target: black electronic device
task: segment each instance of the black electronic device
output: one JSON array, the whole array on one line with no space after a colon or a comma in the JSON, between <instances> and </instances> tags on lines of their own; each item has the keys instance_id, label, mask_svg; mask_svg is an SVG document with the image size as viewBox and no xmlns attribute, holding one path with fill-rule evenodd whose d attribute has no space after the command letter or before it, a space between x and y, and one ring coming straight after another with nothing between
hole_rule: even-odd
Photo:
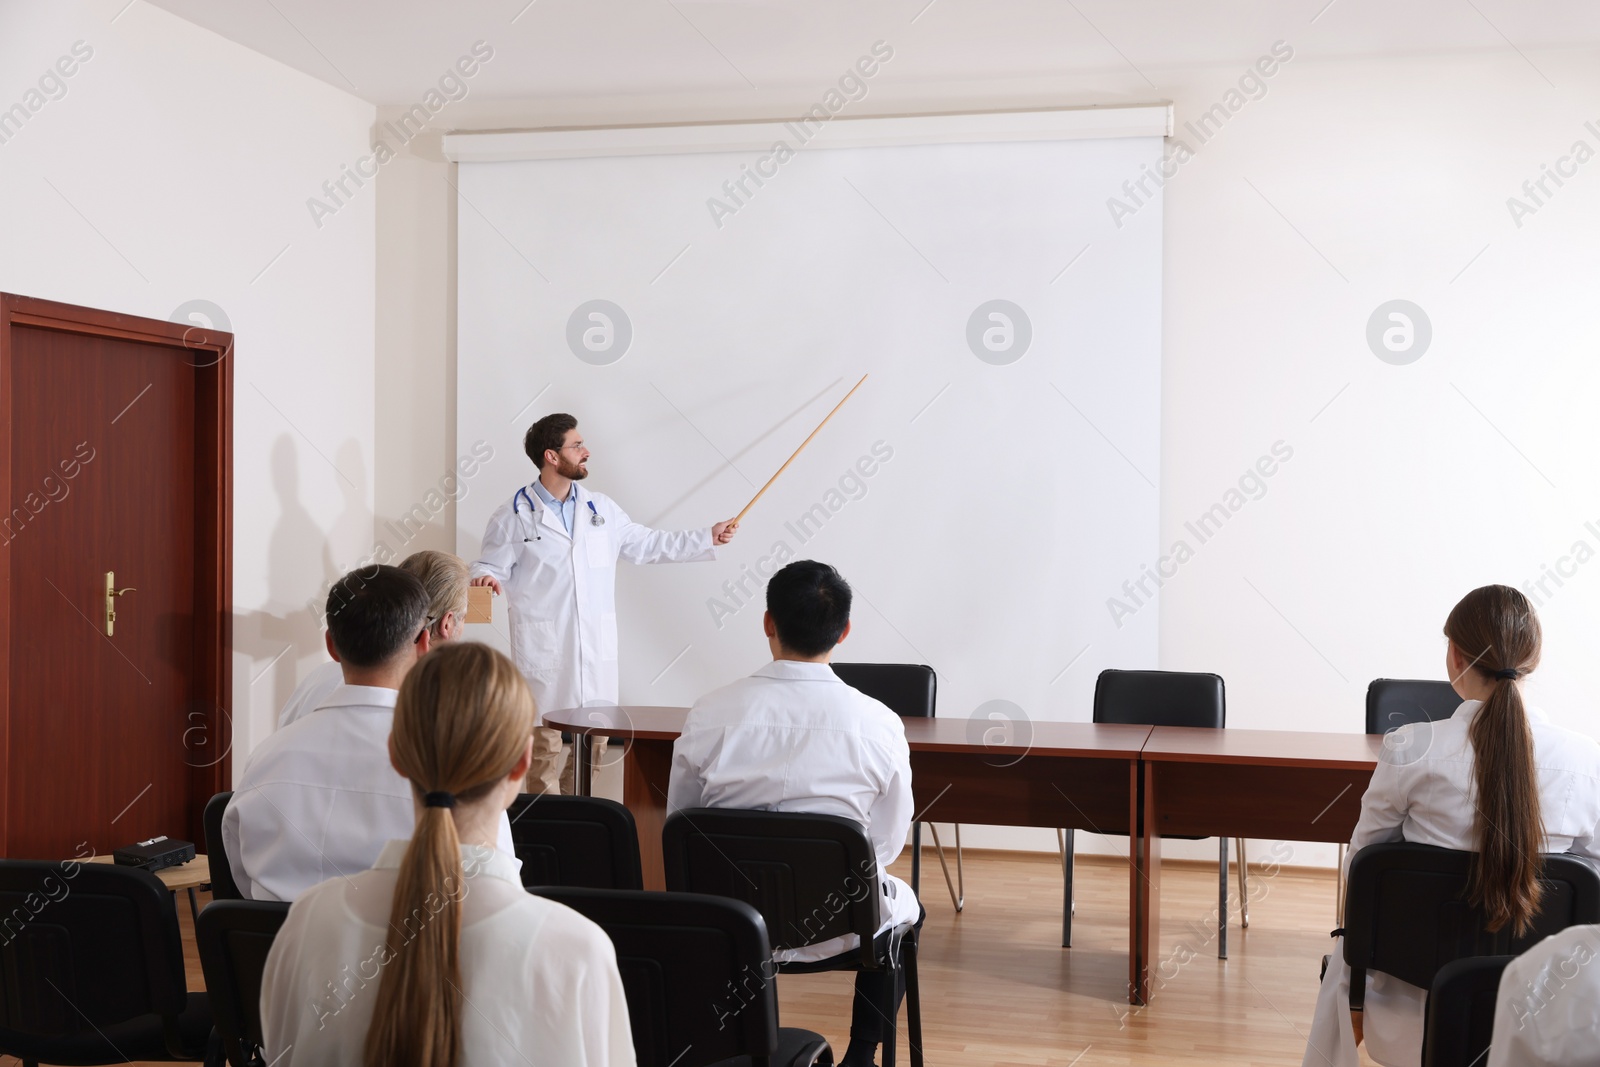
<instances>
[{"instance_id":1,"label":"black electronic device","mask_svg":"<svg viewBox=\"0 0 1600 1067\"><path fill-rule=\"evenodd\" d=\"M195 858L197 853L195 845L190 842L174 839L162 835L135 844L113 850L115 864L138 867L153 873L169 867L181 865Z\"/></svg>"}]
</instances>

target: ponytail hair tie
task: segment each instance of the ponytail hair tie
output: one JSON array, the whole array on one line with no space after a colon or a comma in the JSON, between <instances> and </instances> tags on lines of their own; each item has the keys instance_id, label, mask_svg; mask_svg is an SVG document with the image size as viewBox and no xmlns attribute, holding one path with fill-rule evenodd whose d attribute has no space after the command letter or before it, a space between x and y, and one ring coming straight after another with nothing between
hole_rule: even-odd
<instances>
[{"instance_id":1,"label":"ponytail hair tie","mask_svg":"<svg viewBox=\"0 0 1600 1067\"><path fill-rule=\"evenodd\" d=\"M430 808L443 808L452 809L456 807L456 796L452 793L445 791L432 791L425 794L423 798L424 806Z\"/></svg>"},{"instance_id":2,"label":"ponytail hair tie","mask_svg":"<svg viewBox=\"0 0 1600 1067\"><path fill-rule=\"evenodd\" d=\"M1519 677L1520 671L1514 668L1509 668L1492 672L1493 677L1499 680L1515 680Z\"/></svg>"}]
</instances>

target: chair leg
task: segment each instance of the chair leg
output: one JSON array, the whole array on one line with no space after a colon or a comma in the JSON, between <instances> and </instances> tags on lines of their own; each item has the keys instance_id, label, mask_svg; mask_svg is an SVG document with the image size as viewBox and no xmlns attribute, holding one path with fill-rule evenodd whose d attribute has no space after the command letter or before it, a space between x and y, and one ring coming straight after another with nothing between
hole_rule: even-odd
<instances>
[{"instance_id":1,"label":"chair leg","mask_svg":"<svg viewBox=\"0 0 1600 1067\"><path fill-rule=\"evenodd\" d=\"M906 971L906 1000L911 1067L923 1067L922 1036L918 971L919 935L914 929L908 940L909 951L904 958Z\"/></svg>"},{"instance_id":2,"label":"chair leg","mask_svg":"<svg viewBox=\"0 0 1600 1067\"><path fill-rule=\"evenodd\" d=\"M928 823L935 845L937 858L941 866L954 909L959 914L964 908L964 878L959 841L959 825L956 826L957 842L957 860L958 876L962 884L959 894L955 884L952 882L941 840L935 823Z\"/></svg>"},{"instance_id":3,"label":"chair leg","mask_svg":"<svg viewBox=\"0 0 1600 1067\"><path fill-rule=\"evenodd\" d=\"M1227 959L1227 938L1229 914L1228 896L1229 862L1229 839L1224 837L1219 839L1219 862L1218 959Z\"/></svg>"},{"instance_id":4,"label":"chair leg","mask_svg":"<svg viewBox=\"0 0 1600 1067\"><path fill-rule=\"evenodd\" d=\"M895 972L899 969L899 965L891 961L889 979L885 984L887 990L885 1003L880 1009L887 1022L883 1033L881 1067L893 1067L895 1060L898 1019L897 988L900 978ZM891 959L895 951L892 945L890 949Z\"/></svg>"},{"instance_id":5,"label":"chair leg","mask_svg":"<svg viewBox=\"0 0 1600 1067\"><path fill-rule=\"evenodd\" d=\"M918 822L913 824L912 835L912 861L911 886L920 901L921 840L922 823Z\"/></svg>"},{"instance_id":6,"label":"chair leg","mask_svg":"<svg viewBox=\"0 0 1600 1067\"><path fill-rule=\"evenodd\" d=\"M1058 827L1058 845L1061 851L1064 883L1062 939L1062 947L1071 947L1072 925L1075 908L1073 877L1074 869L1075 830L1070 829L1063 830Z\"/></svg>"},{"instance_id":7,"label":"chair leg","mask_svg":"<svg viewBox=\"0 0 1600 1067\"><path fill-rule=\"evenodd\" d=\"M1338 861L1336 869L1336 912L1334 926L1339 927L1343 925L1343 915L1346 886L1344 876L1344 859L1346 846L1341 843L1338 847Z\"/></svg>"},{"instance_id":8,"label":"chair leg","mask_svg":"<svg viewBox=\"0 0 1600 1067\"><path fill-rule=\"evenodd\" d=\"M1236 842L1241 918L1241 929L1247 929L1249 925L1248 862L1245 838L1238 838Z\"/></svg>"},{"instance_id":9,"label":"chair leg","mask_svg":"<svg viewBox=\"0 0 1600 1067\"><path fill-rule=\"evenodd\" d=\"M964 907L964 866L960 824L956 823L954 827L957 874L957 888L960 901L957 907L958 912Z\"/></svg>"}]
</instances>

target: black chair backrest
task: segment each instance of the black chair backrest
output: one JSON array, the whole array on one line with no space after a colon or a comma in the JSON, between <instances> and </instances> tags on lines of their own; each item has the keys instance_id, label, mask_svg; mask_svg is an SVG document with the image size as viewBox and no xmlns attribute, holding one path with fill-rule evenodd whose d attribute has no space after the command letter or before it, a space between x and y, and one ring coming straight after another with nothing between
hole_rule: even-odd
<instances>
[{"instance_id":1,"label":"black chair backrest","mask_svg":"<svg viewBox=\"0 0 1600 1067\"><path fill-rule=\"evenodd\" d=\"M1508 926L1495 934L1485 930L1483 913L1464 899L1474 853L1400 842L1367 846L1353 856L1349 872L1344 929L1344 956L1353 970L1377 970L1422 988L1430 988L1441 967L1462 957L1519 954L1537 942L1572 925L1600 923L1600 867L1587 859L1567 854L1544 855L1545 900L1528 933L1515 937Z\"/></svg>"},{"instance_id":2,"label":"black chair backrest","mask_svg":"<svg viewBox=\"0 0 1600 1067\"><path fill-rule=\"evenodd\" d=\"M1223 679L1217 674L1140 670L1108 670L1098 675L1093 702L1093 722L1105 724L1225 728L1225 693Z\"/></svg>"},{"instance_id":3,"label":"black chair backrest","mask_svg":"<svg viewBox=\"0 0 1600 1067\"><path fill-rule=\"evenodd\" d=\"M224 813L233 793L227 791L214 794L205 806L203 817L206 851L210 867L210 882L213 901L242 899L242 895L233 879L229 862L223 843L222 826Z\"/></svg>"},{"instance_id":4,"label":"black chair backrest","mask_svg":"<svg viewBox=\"0 0 1600 1067\"><path fill-rule=\"evenodd\" d=\"M508 811L516 857L522 861L521 878L525 887L548 886L638 890L643 888L641 859L636 824L631 812L621 804L605 798L593 797L520 794Z\"/></svg>"},{"instance_id":5,"label":"black chair backrest","mask_svg":"<svg viewBox=\"0 0 1600 1067\"><path fill-rule=\"evenodd\" d=\"M869 969L876 966L872 943L879 925L879 874L874 850L862 826L851 819L828 815L700 808L676 812L667 819L662 833L667 890L677 892L700 893L746 901L762 915L774 949L800 948L852 933L860 935L860 964Z\"/></svg>"},{"instance_id":6,"label":"black chair backrest","mask_svg":"<svg viewBox=\"0 0 1600 1067\"><path fill-rule=\"evenodd\" d=\"M1451 717L1463 701L1447 681L1378 678L1369 683L1366 700L1366 733L1383 734L1401 726L1424 721L1436 721Z\"/></svg>"},{"instance_id":7,"label":"black chair backrest","mask_svg":"<svg viewBox=\"0 0 1600 1067\"><path fill-rule=\"evenodd\" d=\"M901 718L934 718L936 709L936 674L930 666L914 664L862 663L832 663L833 671L845 683L882 703Z\"/></svg>"},{"instance_id":8,"label":"black chair backrest","mask_svg":"<svg viewBox=\"0 0 1600 1067\"><path fill-rule=\"evenodd\" d=\"M1421 1067L1482 1067L1492 1039L1497 994L1503 969L1516 957L1507 954L1458 959L1441 967L1427 997Z\"/></svg>"},{"instance_id":9,"label":"black chair backrest","mask_svg":"<svg viewBox=\"0 0 1600 1067\"><path fill-rule=\"evenodd\" d=\"M153 874L136 868L94 863L0 860L0 1049L15 1047L14 1039L89 1038L135 1018L152 1014L162 1017L169 1048L181 1048L176 1019L186 1008L187 990L178 918L171 893Z\"/></svg>"},{"instance_id":10,"label":"black chair backrest","mask_svg":"<svg viewBox=\"0 0 1600 1067\"><path fill-rule=\"evenodd\" d=\"M260 1001L264 967L273 942L290 909L289 902L226 900L212 902L201 912L196 927L199 954L212 1007L214 1023L232 1067L254 1067L262 1062L260 1051L263 1041Z\"/></svg>"},{"instance_id":11,"label":"black chair backrest","mask_svg":"<svg viewBox=\"0 0 1600 1067\"><path fill-rule=\"evenodd\" d=\"M614 944L628 1006L638 1067L695 1067L741 1056L772 1056L778 1044L778 1006L765 924L756 909L741 901L697 894L544 887L533 892L572 908L603 928Z\"/></svg>"}]
</instances>

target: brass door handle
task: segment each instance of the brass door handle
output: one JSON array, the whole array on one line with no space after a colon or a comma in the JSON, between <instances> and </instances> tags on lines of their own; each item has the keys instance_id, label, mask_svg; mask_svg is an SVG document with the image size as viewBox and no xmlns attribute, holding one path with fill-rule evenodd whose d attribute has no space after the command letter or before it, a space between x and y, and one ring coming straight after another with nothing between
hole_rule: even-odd
<instances>
[{"instance_id":1,"label":"brass door handle","mask_svg":"<svg viewBox=\"0 0 1600 1067\"><path fill-rule=\"evenodd\" d=\"M113 636L116 617L115 604L115 598L138 590L133 587L116 588L114 572L108 570L105 574L105 632L108 637Z\"/></svg>"}]
</instances>

